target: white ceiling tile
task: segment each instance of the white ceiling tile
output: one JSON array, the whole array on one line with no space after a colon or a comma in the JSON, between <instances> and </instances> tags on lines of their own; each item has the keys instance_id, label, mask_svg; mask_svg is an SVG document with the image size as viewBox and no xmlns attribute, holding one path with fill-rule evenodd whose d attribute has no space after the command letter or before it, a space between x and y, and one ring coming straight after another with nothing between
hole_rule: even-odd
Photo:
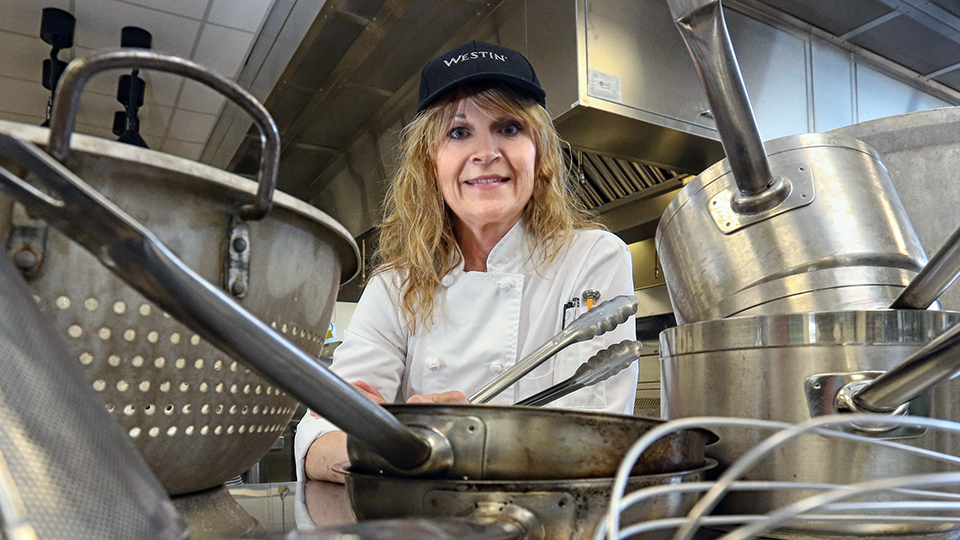
<instances>
[{"instance_id":1,"label":"white ceiling tile","mask_svg":"<svg viewBox=\"0 0 960 540\"><path fill-rule=\"evenodd\" d=\"M248 54L254 38L254 34L210 24L205 24L198 49L194 57L195 61L210 68L228 78L234 79Z\"/></svg>"},{"instance_id":2,"label":"white ceiling tile","mask_svg":"<svg viewBox=\"0 0 960 540\"><path fill-rule=\"evenodd\" d=\"M141 136L148 145L149 148L155 150L160 149L162 141L162 137L159 136L145 135L142 134Z\"/></svg>"},{"instance_id":3,"label":"white ceiling tile","mask_svg":"<svg viewBox=\"0 0 960 540\"><path fill-rule=\"evenodd\" d=\"M145 106L138 111L138 116L140 120L141 130L142 135L146 139L147 136L161 137L166 133L174 109L157 105L149 104L145 104Z\"/></svg>"},{"instance_id":4,"label":"white ceiling tile","mask_svg":"<svg viewBox=\"0 0 960 540\"><path fill-rule=\"evenodd\" d=\"M197 19L202 19L206 10L208 0L123 0L124 2L138 5Z\"/></svg>"},{"instance_id":5,"label":"white ceiling tile","mask_svg":"<svg viewBox=\"0 0 960 540\"><path fill-rule=\"evenodd\" d=\"M184 84L184 88L176 107L191 111L218 115L226 98L218 92L200 83L188 79Z\"/></svg>"},{"instance_id":6,"label":"white ceiling tile","mask_svg":"<svg viewBox=\"0 0 960 540\"><path fill-rule=\"evenodd\" d=\"M0 119L8 121L32 125L39 125L44 122L45 117L41 115L28 115L10 112L0 111Z\"/></svg>"},{"instance_id":7,"label":"white ceiling tile","mask_svg":"<svg viewBox=\"0 0 960 540\"><path fill-rule=\"evenodd\" d=\"M35 36L39 37L42 17L42 9L48 7L54 7L69 11L70 0L45 0L41 2L33 0L0 0L0 29L22 34Z\"/></svg>"},{"instance_id":8,"label":"white ceiling tile","mask_svg":"<svg viewBox=\"0 0 960 540\"><path fill-rule=\"evenodd\" d=\"M198 160L202 152L204 145L201 143L193 143L167 139L161 148L161 151L189 159L194 161Z\"/></svg>"},{"instance_id":9,"label":"white ceiling tile","mask_svg":"<svg viewBox=\"0 0 960 540\"><path fill-rule=\"evenodd\" d=\"M122 109L113 96L109 96L90 92L83 94L77 117L77 123L101 128L108 131L112 129L114 113ZM164 107L152 104L147 104L138 111L140 121L140 132L144 135L162 136L166 131L172 111L170 107Z\"/></svg>"},{"instance_id":10,"label":"white ceiling tile","mask_svg":"<svg viewBox=\"0 0 960 540\"><path fill-rule=\"evenodd\" d=\"M175 103L183 80L182 76L156 71L141 71L138 75L146 81L144 102L168 107L172 107ZM128 70L110 70L96 74L87 84L84 91L97 93L111 96L115 99L120 76L132 72ZM80 48L77 52L77 57L87 56L94 51L92 49ZM119 101L116 106L120 106Z\"/></svg>"},{"instance_id":11,"label":"white ceiling tile","mask_svg":"<svg viewBox=\"0 0 960 540\"><path fill-rule=\"evenodd\" d=\"M48 58L51 47L45 43L38 37L30 37L25 35L6 32L0 32L0 51L3 51L2 72L3 76L31 81L42 81L42 69L43 61ZM60 55L61 60L67 60L66 55Z\"/></svg>"},{"instance_id":12,"label":"white ceiling tile","mask_svg":"<svg viewBox=\"0 0 960 540\"><path fill-rule=\"evenodd\" d=\"M169 139L173 139L185 142L204 143L207 139L211 131L216 120L216 115L211 115L177 109L173 115L167 136Z\"/></svg>"},{"instance_id":13,"label":"white ceiling tile","mask_svg":"<svg viewBox=\"0 0 960 540\"><path fill-rule=\"evenodd\" d=\"M199 21L114 0L74 0L76 5L76 14L78 21L77 46L93 49L118 47L120 43L121 28L125 26L137 26L153 33L153 49L184 57L190 56L200 28Z\"/></svg>"},{"instance_id":14,"label":"white ceiling tile","mask_svg":"<svg viewBox=\"0 0 960 540\"><path fill-rule=\"evenodd\" d=\"M4 77L0 77L0 111L35 116L45 116L49 93L42 85L38 78L35 82L26 81Z\"/></svg>"},{"instance_id":15,"label":"white ceiling tile","mask_svg":"<svg viewBox=\"0 0 960 540\"><path fill-rule=\"evenodd\" d=\"M111 129L105 128L101 126L96 126L78 123L76 127L75 131L82 134L89 135L109 140L116 140L117 136L113 134Z\"/></svg>"},{"instance_id":16,"label":"white ceiling tile","mask_svg":"<svg viewBox=\"0 0 960 540\"><path fill-rule=\"evenodd\" d=\"M208 22L250 32L257 32L274 0L213 0L213 5L207 18Z\"/></svg>"}]
</instances>

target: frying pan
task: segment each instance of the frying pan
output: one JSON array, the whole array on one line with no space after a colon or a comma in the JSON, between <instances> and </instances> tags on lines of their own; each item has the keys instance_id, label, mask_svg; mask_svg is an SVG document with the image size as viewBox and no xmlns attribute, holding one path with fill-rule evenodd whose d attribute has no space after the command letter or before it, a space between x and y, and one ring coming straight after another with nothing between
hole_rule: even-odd
<instances>
[{"instance_id":1,"label":"frying pan","mask_svg":"<svg viewBox=\"0 0 960 540\"><path fill-rule=\"evenodd\" d=\"M355 456L358 442L398 474L442 475L465 468L483 473L488 463L538 463L547 456L558 455L558 434L569 433L572 438L562 474L567 478L612 477L627 446L661 420L610 415L521 408L425 406L394 406L388 410L373 403L193 272L144 227L36 146L11 135L0 134L0 153L29 171L39 188L0 167L0 186L23 204L33 217L43 219L92 253L101 263L139 292L214 345L287 390L314 411L319 412L350 435ZM701 467L709 434L691 430L663 441L649 465L657 467L656 473ZM472 442L462 443L459 428L471 434L481 429L492 439L499 433L485 424L488 413L496 423L507 417L506 432L498 435L507 440L536 427L543 435L498 447L477 448ZM126 51L99 54L110 61L113 68L149 68L153 57L144 58ZM538 477L537 468L527 466L526 477ZM182 59L158 55L168 62L190 62ZM577 441L597 441L593 448ZM65 73L81 68L72 63ZM67 125L72 125L72 111Z\"/></svg>"},{"instance_id":2,"label":"frying pan","mask_svg":"<svg viewBox=\"0 0 960 540\"><path fill-rule=\"evenodd\" d=\"M521 540L546 539L590 540L609 504L609 497L613 484L613 478L546 480L472 480L386 477L340 470L345 476L345 483L351 506L359 521L407 518L441 519L450 524L473 524L478 538L497 538ZM681 516L690 510L699 498L697 494L678 494L653 500L648 504L635 506L623 519L630 523ZM717 462L710 460L705 466L670 473L633 476L627 481L627 490L633 491L656 485L698 481Z\"/></svg>"}]
</instances>

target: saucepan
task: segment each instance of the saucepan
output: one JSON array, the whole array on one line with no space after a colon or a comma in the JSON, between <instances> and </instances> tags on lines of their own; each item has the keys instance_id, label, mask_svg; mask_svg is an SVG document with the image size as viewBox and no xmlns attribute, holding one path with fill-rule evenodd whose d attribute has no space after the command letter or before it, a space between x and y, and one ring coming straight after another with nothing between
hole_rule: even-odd
<instances>
[{"instance_id":1,"label":"saucepan","mask_svg":"<svg viewBox=\"0 0 960 540\"><path fill-rule=\"evenodd\" d=\"M0 153L33 174L32 184L0 167L0 184L24 205L31 216L45 220L97 257L109 270L202 337L299 398L305 405L325 416L401 474L445 476L459 471L455 460L469 464L482 475L486 463L518 462L528 478L538 478L537 467L528 466L558 452L555 433L565 430L581 441L601 441L593 446L572 444L562 474L568 478L612 477L626 448L641 434L662 421L614 415L563 412L519 407L509 409L511 437L528 442L496 448L455 445L458 428L470 433L489 430L474 421L488 410L494 415L502 414L501 408L470 406L453 409L443 406L416 406L416 425L408 426L400 419L400 409L387 410L370 401L192 271L143 226L33 144L7 134L0 134ZM692 469L704 465L704 447L712 435L693 430L662 441L663 453L651 461L660 469L640 472L657 473ZM516 436L547 425L537 438ZM136 56L125 63L118 61L113 67L137 67ZM610 324L599 320L590 325L598 332ZM588 466L586 472L575 467L581 464Z\"/></svg>"},{"instance_id":2,"label":"saucepan","mask_svg":"<svg viewBox=\"0 0 960 540\"><path fill-rule=\"evenodd\" d=\"M363 474L341 469L345 476L345 482L351 505L359 521L407 518L445 518L449 524L473 524L480 538L545 539L589 540L609 506L609 495L613 485L613 478L546 480L470 480L393 477ZM623 519L628 523L682 516L691 509L698 499L697 494L676 493L635 507ZM705 465L694 469L669 473L632 476L627 483L627 489L631 491L651 486L700 481L706 472L717 463L708 459Z\"/></svg>"},{"instance_id":3,"label":"saucepan","mask_svg":"<svg viewBox=\"0 0 960 540\"><path fill-rule=\"evenodd\" d=\"M742 315L844 309L881 309L888 306L926 262L926 256L878 153L859 140L836 134L800 134L762 143L725 25L720 0L668 0L671 12L692 56L712 110L727 158L711 167L687 184L667 207L657 228L657 248L678 324Z\"/></svg>"},{"instance_id":4,"label":"saucepan","mask_svg":"<svg viewBox=\"0 0 960 540\"><path fill-rule=\"evenodd\" d=\"M820 415L849 411L884 412L953 420L960 419L960 378L943 380L956 372L960 355L956 346L960 332L960 314L933 310L842 311L763 315L708 321L671 328L661 333L662 398L664 418L673 419L696 416L732 416L798 423ZM811 435L780 451L751 470L746 479L848 484L897 476L941 472L947 464L880 445L863 445ZM855 426L849 429L858 434L954 455L960 446L960 436L930 432L920 427L889 426ZM925 523L870 525L800 522L791 526L795 532L885 535L924 534L939 531L940 524ZM767 513L810 494L778 491L760 497L730 494L719 508L725 514ZM717 429L721 442L711 447L711 456L728 466L769 434L735 429Z\"/></svg>"}]
</instances>

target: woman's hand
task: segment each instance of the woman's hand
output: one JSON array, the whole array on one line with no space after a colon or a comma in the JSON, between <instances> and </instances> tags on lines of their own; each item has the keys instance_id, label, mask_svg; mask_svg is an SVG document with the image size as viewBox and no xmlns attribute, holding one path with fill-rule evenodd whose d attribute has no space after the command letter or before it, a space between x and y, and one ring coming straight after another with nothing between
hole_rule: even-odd
<instances>
[{"instance_id":1,"label":"woman's hand","mask_svg":"<svg viewBox=\"0 0 960 540\"><path fill-rule=\"evenodd\" d=\"M362 381L358 380L352 384L356 388L367 397L376 403L382 405L387 403L385 399L376 388Z\"/></svg>"},{"instance_id":2,"label":"woman's hand","mask_svg":"<svg viewBox=\"0 0 960 540\"><path fill-rule=\"evenodd\" d=\"M446 392L423 395L412 395L407 401L407 403L458 403L465 404L469 403L465 394L459 391L448 391Z\"/></svg>"},{"instance_id":3,"label":"woman's hand","mask_svg":"<svg viewBox=\"0 0 960 540\"><path fill-rule=\"evenodd\" d=\"M376 403L381 405L386 404L386 400L376 388L362 381L358 380L351 384L365 396ZM310 410L311 415L316 418L322 418L322 416L315 412Z\"/></svg>"}]
</instances>

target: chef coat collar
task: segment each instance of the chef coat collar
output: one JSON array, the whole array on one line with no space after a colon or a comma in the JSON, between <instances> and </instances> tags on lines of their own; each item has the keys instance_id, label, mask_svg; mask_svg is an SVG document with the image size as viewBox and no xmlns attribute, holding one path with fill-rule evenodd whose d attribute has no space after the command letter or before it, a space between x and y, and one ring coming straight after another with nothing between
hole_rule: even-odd
<instances>
[{"instance_id":1,"label":"chef coat collar","mask_svg":"<svg viewBox=\"0 0 960 540\"><path fill-rule=\"evenodd\" d=\"M500 240L491 251L486 261L487 273L522 273L522 264L532 256L530 246L535 245L527 230L524 219L521 217L518 221ZM449 275L461 275L464 271L464 261L462 255L456 268L451 271Z\"/></svg>"},{"instance_id":2,"label":"chef coat collar","mask_svg":"<svg viewBox=\"0 0 960 540\"><path fill-rule=\"evenodd\" d=\"M523 260L529 257L529 241L525 222L522 217L514 225L494 247L488 256L486 264L487 272L502 273L518 273Z\"/></svg>"}]
</instances>

